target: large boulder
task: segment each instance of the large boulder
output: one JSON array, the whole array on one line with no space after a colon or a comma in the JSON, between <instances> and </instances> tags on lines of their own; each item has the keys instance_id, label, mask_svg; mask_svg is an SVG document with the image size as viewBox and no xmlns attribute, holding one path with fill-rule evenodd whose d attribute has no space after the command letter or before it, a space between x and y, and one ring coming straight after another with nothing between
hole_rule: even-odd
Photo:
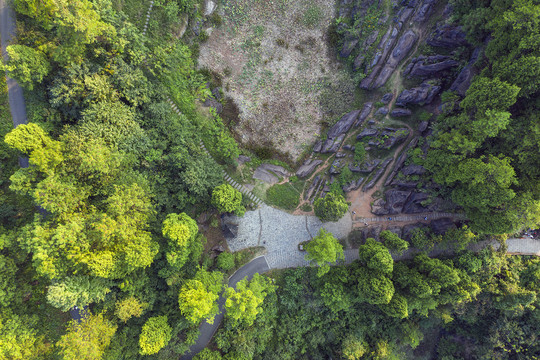
<instances>
[{"instance_id":1,"label":"large boulder","mask_svg":"<svg viewBox=\"0 0 540 360\"><path fill-rule=\"evenodd\" d=\"M388 210L388 214L396 214L401 213L404 206L411 193L410 191L404 191L392 189L385 192L386 200L386 207Z\"/></svg>"},{"instance_id":2,"label":"large boulder","mask_svg":"<svg viewBox=\"0 0 540 360\"><path fill-rule=\"evenodd\" d=\"M389 57L384 67L381 71L376 80L372 84L371 88L378 88L383 86L393 73L397 66L410 51L416 42L418 38L417 34L413 30L409 29L401 36L392 52Z\"/></svg>"},{"instance_id":3,"label":"large boulder","mask_svg":"<svg viewBox=\"0 0 540 360\"><path fill-rule=\"evenodd\" d=\"M470 86L472 79L476 74L476 71L474 71L474 64L477 60L481 50L480 48L476 48L473 52L468 64L465 66L450 87L450 91L456 91L460 96L465 96L466 92Z\"/></svg>"},{"instance_id":4,"label":"large boulder","mask_svg":"<svg viewBox=\"0 0 540 360\"><path fill-rule=\"evenodd\" d=\"M401 170L402 173L407 176L414 175L421 175L425 173L427 171L426 170L423 166L414 164L412 164L405 167Z\"/></svg>"},{"instance_id":5,"label":"large boulder","mask_svg":"<svg viewBox=\"0 0 540 360\"><path fill-rule=\"evenodd\" d=\"M239 155L238 160L237 158L237 163L240 165L242 165L252 160L251 159L251 158L247 156L243 155Z\"/></svg>"},{"instance_id":6,"label":"large boulder","mask_svg":"<svg viewBox=\"0 0 540 360\"><path fill-rule=\"evenodd\" d=\"M433 220L430 224L433 233L440 235L444 234L444 233L453 228L456 228L456 226L451 218L441 218L439 219Z\"/></svg>"},{"instance_id":7,"label":"large boulder","mask_svg":"<svg viewBox=\"0 0 540 360\"><path fill-rule=\"evenodd\" d=\"M281 177L286 177L290 176L290 173L285 169L281 166L275 165L274 164L262 163L259 168L268 171L270 171L276 174Z\"/></svg>"},{"instance_id":8,"label":"large boulder","mask_svg":"<svg viewBox=\"0 0 540 360\"><path fill-rule=\"evenodd\" d=\"M337 123L332 126L328 132L327 138L335 138L340 135L345 134L352 126L356 121L361 111L359 110L355 110L348 113L341 118Z\"/></svg>"},{"instance_id":9,"label":"large boulder","mask_svg":"<svg viewBox=\"0 0 540 360\"><path fill-rule=\"evenodd\" d=\"M414 21L418 23L421 23L427 20L433 11L435 4L438 0L424 0L423 4L420 6L413 20Z\"/></svg>"},{"instance_id":10,"label":"large boulder","mask_svg":"<svg viewBox=\"0 0 540 360\"><path fill-rule=\"evenodd\" d=\"M334 153L338 151L345 137L345 134L343 134L334 139L330 138L325 141L322 147L321 152L322 153Z\"/></svg>"},{"instance_id":11,"label":"large boulder","mask_svg":"<svg viewBox=\"0 0 540 360\"><path fill-rule=\"evenodd\" d=\"M371 212L376 215L387 215L389 214L389 210L386 206L386 201L381 198L376 200L372 203L371 210Z\"/></svg>"},{"instance_id":12,"label":"large boulder","mask_svg":"<svg viewBox=\"0 0 540 360\"><path fill-rule=\"evenodd\" d=\"M382 161L378 159L374 159L369 161L368 161L363 164L356 167L351 164L348 165L349 169L353 172L371 173L380 163Z\"/></svg>"},{"instance_id":13,"label":"large boulder","mask_svg":"<svg viewBox=\"0 0 540 360\"><path fill-rule=\"evenodd\" d=\"M404 91L399 95L396 101L396 106L407 106L408 104L412 104L416 105L421 104L428 104L432 102L434 98L439 92L441 90L441 86L432 85L427 82L423 82L419 87L412 88Z\"/></svg>"},{"instance_id":14,"label":"large boulder","mask_svg":"<svg viewBox=\"0 0 540 360\"><path fill-rule=\"evenodd\" d=\"M436 47L450 48L454 48L462 46L468 45L465 32L462 30L461 26L450 24L445 24L437 28L426 41L428 45Z\"/></svg>"},{"instance_id":15,"label":"large boulder","mask_svg":"<svg viewBox=\"0 0 540 360\"><path fill-rule=\"evenodd\" d=\"M358 127L364 122L371 112L373 107L373 103L372 102L368 102L366 103L365 103L359 115L358 116L357 120L354 125L356 127Z\"/></svg>"},{"instance_id":16,"label":"large boulder","mask_svg":"<svg viewBox=\"0 0 540 360\"><path fill-rule=\"evenodd\" d=\"M279 181L279 177L286 177L290 176L289 172L283 168L283 167L271 164L261 164L255 171L252 178L260 180L269 184L275 184Z\"/></svg>"},{"instance_id":17,"label":"large boulder","mask_svg":"<svg viewBox=\"0 0 540 360\"><path fill-rule=\"evenodd\" d=\"M388 114L389 110L387 107L381 107L375 112L375 116L386 116Z\"/></svg>"},{"instance_id":18,"label":"large boulder","mask_svg":"<svg viewBox=\"0 0 540 360\"><path fill-rule=\"evenodd\" d=\"M447 56L439 55L434 55L432 56L420 56L411 60L411 63L408 65L403 74L406 75L418 77L433 77L437 76L441 77L445 75L443 72L459 65L459 63Z\"/></svg>"},{"instance_id":19,"label":"large boulder","mask_svg":"<svg viewBox=\"0 0 540 360\"><path fill-rule=\"evenodd\" d=\"M373 176L370 182L361 189L365 192L374 187L377 182L384 173L387 167L393 159L391 158L387 158L381 165L381 166Z\"/></svg>"},{"instance_id":20,"label":"large boulder","mask_svg":"<svg viewBox=\"0 0 540 360\"><path fill-rule=\"evenodd\" d=\"M393 98L393 93L388 93L384 94L380 101L384 104L386 104L390 103Z\"/></svg>"},{"instance_id":21,"label":"large boulder","mask_svg":"<svg viewBox=\"0 0 540 360\"><path fill-rule=\"evenodd\" d=\"M303 165L297 170L296 175L297 176L301 178L305 177L311 174L316 168L319 165L323 162L322 160L318 160L308 159L309 160L305 161Z\"/></svg>"},{"instance_id":22,"label":"large boulder","mask_svg":"<svg viewBox=\"0 0 540 360\"><path fill-rule=\"evenodd\" d=\"M364 180L364 178L363 177L355 181L352 181L342 187L343 191L346 193L358 189Z\"/></svg>"},{"instance_id":23,"label":"large boulder","mask_svg":"<svg viewBox=\"0 0 540 360\"><path fill-rule=\"evenodd\" d=\"M254 171L253 178L256 179L260 180L266 183L273 185L279 182L279 177L274 174L266 170L259 167Z\"/></svg>"},{"instance_id":24,"label":"large boulder","mask_svg":"<svg viewBox=\"0 0 540 360\"><path fill-rule=\"evenodd\" d=\"M341 173L342 166L343 168L342 161L339 159L335 159L331 165L329 171L331 175L336 175Z\"/></svg>"},{"instance_id":25,"label":"large boulder","mask_svg":"<svg viewBox=\"0 0 540 360\"><path fill-rule=\"evenodd\" d=\"M373 137L377 135L379 131L378 129L366 128L368 129L365 129L357 135L357 140L359 140L365 137Z\"/></svg>"},{"instance_id":26,"label":"large boulder","mask_svg":"<svg viewBox=\"0 0 540 360\"><path fill-rule=\"evenodd\" d=\"M396 109L392 110L391 115L393 117L402 117L409 116L412 114L411 110L402 108L394 108Z\"/></svg>"},{"instance_id":27,"label":"large boulder","mask_svg":"<svg viewBox=\"0 0 540 360\"><path fill-rule=\"evenodd\" d=\"M389 149L393 147L394 145L403 141L407 138L409 134L409 130L406 128L392 129L394 128L387 128L380 134L383 140L382 144L375 145L380 148Z\"/></svg>"},{"instance_id":28,"label":"large boulder","mask_svg":"<svg viewBox=\"0 0 540 360\"><path fill-rule=\"evenodd\" d=\"M342 49L339 53L341 57L345 58L349 56L356 47L359 41L360 40L356 37L352 37L354 38L347 38L344 42L342 48Z\"/></svg>"}]
</instances>

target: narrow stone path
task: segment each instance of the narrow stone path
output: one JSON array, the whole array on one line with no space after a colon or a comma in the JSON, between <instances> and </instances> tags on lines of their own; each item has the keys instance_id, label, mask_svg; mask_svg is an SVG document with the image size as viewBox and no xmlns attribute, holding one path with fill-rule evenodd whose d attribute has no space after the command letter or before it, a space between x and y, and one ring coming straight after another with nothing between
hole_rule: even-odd
<instances>
[{"instance_id":1,"label":"narrow stone path","mask_svg":"<svg viewBox=\"0 0 540 360\"><path fill-rule=\"evenodd\" d=\"M226 182L230 184L234 188L239 191L251 201L253 206L256 207L263 205L263 201L255 195L248 189L244 185L240 184L229 175L222 169L222 175ZM167 101L170 105L173 110L180 116L181 113L177 106L171 98L167 96ZM202 140L201 139L200 144L201 149L209 156L212 157L210 153L207 149Z\"/></svg>"},{"instance_id":2,"label":"narrow stone path","mask_svg":"<svg viewBox=\"0 0 540 360\"><path fill-rule=\"evenodd\" d=\"M154 2L155 1L151 0L150 3L147 13L146 19L142 34L144 37L146 34L147 30L150 18L150 17Z\"/></svg>"}]
</instances>

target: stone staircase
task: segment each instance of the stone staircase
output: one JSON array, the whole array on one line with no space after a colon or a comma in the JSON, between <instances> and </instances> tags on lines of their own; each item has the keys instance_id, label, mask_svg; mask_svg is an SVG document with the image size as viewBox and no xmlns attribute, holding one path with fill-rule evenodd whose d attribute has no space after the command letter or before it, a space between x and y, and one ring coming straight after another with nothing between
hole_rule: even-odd
<instances>
[{"instance_id":1,"label":"stone staircase","mask_svg":"<svg viewBox=\"0 0 540 360\"><path fill-rule=\"evenodd\" d=\"M463 219L466 217L463 214L435 212L437 213L431 213L415 215L395 215L382 216L366 218L357 218L353 219L353 224L363 223L378 222L385 222L389 221L396 222L409 222L416 221L433 220L448 217L456 219Z\"/></svg>"},{"instance_id":2,"label":"stone staircase","mask_svg":"<svg viewBox=\"0 0 540 360\"><path fill-rule=\"evenodd\" d=\"M147 31L148 26L150 18L151 10L152 10L154 1L152 0L150 1L150 5L147 12L146 20L142 34L145 36Z\"/></svg>"},{"instance_id":3,"label":"stone staircase","mask_svg":"<svg viewBox=\"0 0 540 360\"><path fill-rule=\"evenodd\" d=\"M245 196L247 196L251 201L255 208L263 204L262 200L256 196L248 189L245 186L238 183L223 170L222 169L222 174L225 180L234 188L239 191ZM171 107L179 116L181 113L176 104L172 101L170 97L167 97L167 101L171 106ZM200 144L201 149L209 156L212 157L208 150L206 148L204 144L201 139Z\"/></svg>"}]
</instances>

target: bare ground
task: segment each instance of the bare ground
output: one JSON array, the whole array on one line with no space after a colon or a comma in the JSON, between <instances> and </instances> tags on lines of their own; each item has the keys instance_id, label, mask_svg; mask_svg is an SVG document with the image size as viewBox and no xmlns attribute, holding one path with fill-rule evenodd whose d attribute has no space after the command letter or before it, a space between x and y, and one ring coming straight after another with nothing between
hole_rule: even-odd
<instances>
[{"instance_id":1,"label":"bare ground","mask_svg":"<svg viewBox=\"0 0 540 360\"><path fill-rule=\"evenodd\" d=\"M238 135L240 142L246 145L271 147L286 155L293 162L297 161L319 136L323 122L333 123L336 119L330 119L319 101L322 92L330 88L351 89L350 102L354 99L354 86L349 74L340 69L342 65L333 60L326 37L327 30L334 18L334 1L316 0L307 2L284 0L267 1L253 0L229 0L219 9L223 22L221 26L212 30L209 39L200 46L199 66L207 68L221 76L223 80L223 90L236 104L240 110L239 121L234 130Z\"/></svg>"}]
</instances>

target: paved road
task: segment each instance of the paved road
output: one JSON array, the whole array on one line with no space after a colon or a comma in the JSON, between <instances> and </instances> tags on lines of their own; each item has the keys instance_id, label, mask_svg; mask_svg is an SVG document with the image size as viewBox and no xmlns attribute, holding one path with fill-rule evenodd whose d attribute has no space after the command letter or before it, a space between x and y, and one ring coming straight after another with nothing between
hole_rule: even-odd
<instances>
[{"instance_id":1,"label":"paved road","mask_svg":"<svg viewBox=\"0 0 540 360\"><path fill-rule=\"evenodd\" d=\"M200 335L195 344L190 348L189 352L181 357L181 360L190 360L195 355L204 349L208 344L222 321L224 316L223 309L225 299L221 296L218 301L220 313L215 317L213 325L205 322L199 327ZM271 269L270 268L265 257L261 256L253 260L241 268L229 278L229 286L235 287L238 282L246 277L250 280L255 273L263 273Z\"/></svg>"},{"instance_id":2,"label":"paved road","mask_svg":"<svg viewBox=\"0 0 540 360\"><path fill-rule=\"evenodd\" d=\"M9 101L10 109L14 126L15 127L19 125L27 123L27 117L25 103L22 89L16 82L16 81L6 76L7 82ZM0 23L1 45L2 55L4 60L7 61L8 59L6 48L12 41L12 39L15 35L15 24L14 15L11 8L7 5L7 0L0 0ZM19 158L19 163L21 167L28 167L28 158Z\"/></svg>"}]
</instances>

